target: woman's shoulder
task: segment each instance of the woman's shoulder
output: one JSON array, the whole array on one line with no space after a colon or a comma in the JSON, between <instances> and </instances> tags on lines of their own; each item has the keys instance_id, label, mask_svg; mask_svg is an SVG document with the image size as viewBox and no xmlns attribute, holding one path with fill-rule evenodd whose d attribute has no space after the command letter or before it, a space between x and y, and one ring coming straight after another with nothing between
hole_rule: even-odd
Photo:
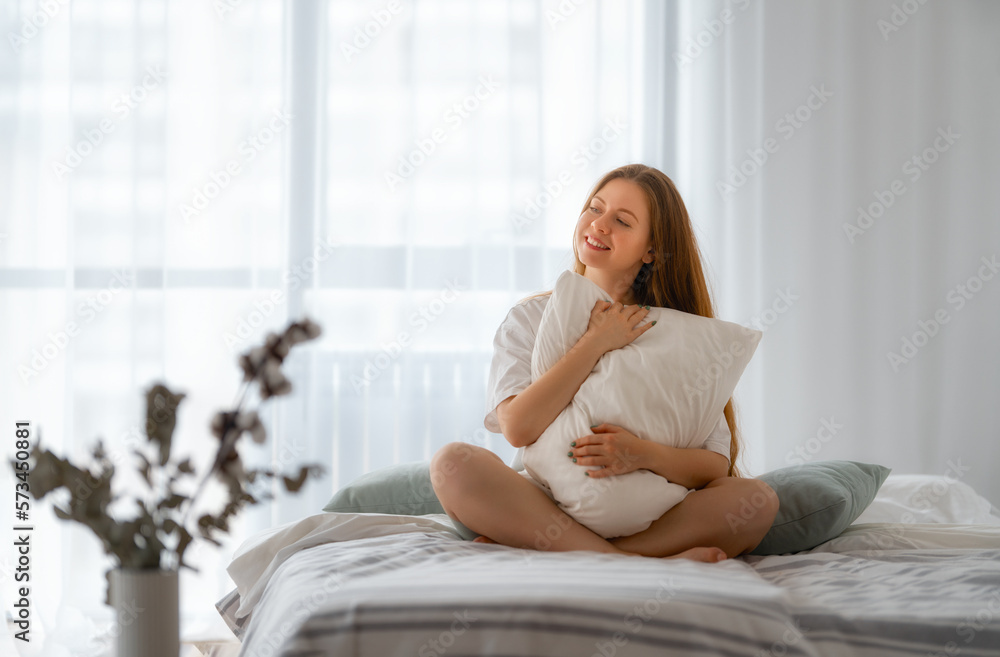
<instances>
[{"instance_id":1,"label":"woman's shoulder","mask_svg":"<svg viewBox=\"0 0 1000 657\"><path fill-rule=\"evenodd\" d=\"M518 301L511 310L511 313L519 309L521 313L533 316L537 315L540 320L541 315L551 296L551 291L548 291L527 297Z\"/></svg>"},{"instance_id":2,"label":"woman's shoulder","mask_svg":"<svg viewBox=\"0 0 1000 657\"><path fill-rule=\"evenodd\" d=\"M527 297L523 298L516 303L515 306L531 304L531 305L544 307L551 296L552 292L551 290L534 294Z\"/></svg>"},{"instance_id":3,"label":"woman's shoulder","mask_svg":"<svg viewBox=\"0 0 1000 657\"><path fill-rule=\"evenodd\" d=\"M551 291L549 291L524 298L518 301L510 309L504 322L505 324L512 323L527 327L534 333L539 324L545 307L551 295Z\"/></svg>"}]
</instances>

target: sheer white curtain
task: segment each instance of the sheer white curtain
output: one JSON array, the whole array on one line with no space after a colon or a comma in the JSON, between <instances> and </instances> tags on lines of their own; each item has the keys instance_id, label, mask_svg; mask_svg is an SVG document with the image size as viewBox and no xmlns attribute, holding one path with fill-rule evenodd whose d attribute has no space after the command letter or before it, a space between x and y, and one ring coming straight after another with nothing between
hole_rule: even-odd
<instances>
[{"instance_id":1,"label":"sheer white curtain","mask_svg":"<svg viewBox=\"0 0 1000 657\"><path fill-rule=\"evenodd\" d=\"M675 178L701 231L701 242L712 269L722 317L759 324L766 334L739 387L753 473L804 461L847 459L883 463L898 473L931 473L960 479L1000 505L1000 485L993 473L1000 454L1000 351L996 340L1000 326L1000 197L994 180L1000 171L1000 85L1000 5L990 2L921 3L861 0L835 3L768 0L764 2L680 2L669 6L658 27L666 36L662 93L676 104L656 162Z\"/></svg>"},{"instance_id":2,"label":"sheer white curtain","mask_svg":"<svg viewBox=\"0 0 1000 657\"><path fill-rule=\"evenodd\" d=\"M143 389L158 379L188 394L181 408L175 450L192 454L203 469L213 440L207 429L211 414L233 403L240 382L235 361L240 346L227 339L267 290L278 284L287 262L288 224L285 213L288 128L282 118L288 109L283 5L276 2L243 3L238 10L221 17L211 2L74 2L9 2L3 4L0 92L0 304L2 424L28 420L50 448L81 461L99 436L121 471L132 469L129 445L142 438ZM98 654L105 644L84 641L108 611L102 607L106 561L96 539L81 527L56 521L48 504L33 504L32 592L33 636L51 654ZM224 584L225 553L199 549L192 560L201 570L199 581L186 575L182 583L186 610L210 611L209 597ZM267 317L267 327L284 323L283 308ZM14 488L4 467L4 498ZM10 565L12 540L4 540L4 555ZM3 452L13 449L11 431ZM11 572L4 570L6 594Z\"/></svg>"},{"instance_id":3,"label":"sheer white curtain","mask_svg":"<svg viewBox=\"0 0 1000 657\"><path fill-rule=\"evenodd\" d=\"M80 0L46 3L25 0L3 3L0 15L0 167L0 426L11 428L3 452L10 454L14 421L29 420L49 447L80 460L99 436L127 470L129 445L141 436L142 390L157 379L185 393L174 446L204 466L214 442L207 429L212 414L232 404L239 384L237 353L305 313L323 325L324 337L287 363L296 391L265 406L269 448L247 451L247 459L287 467L314 460L328 468L324 479L245 514L222 549L199 548L189 559L202 570L181 579L188 635L230 585L224 569L233 550L250 532L317 512L334 490L363 473L393 463L427 459L445 442L462 439L489 447L508 460L514 450L482 428L486 377L496 328L516 299L549 287L570 262L571 229L589 186L607 169L644 157L643 125L659 119L642 110L647 81L642 3L423 0L419 2ZM48 504L33 504L33 626L51 654L98 654L103 646L80 641L110 616L101 606L105 560L95 539L79 527L56 521ZM10 523L3 522L0 579L8 592L13 558ZM9 472L1 470L3 491L14 490Z\"/></svg>"}]
</instances>

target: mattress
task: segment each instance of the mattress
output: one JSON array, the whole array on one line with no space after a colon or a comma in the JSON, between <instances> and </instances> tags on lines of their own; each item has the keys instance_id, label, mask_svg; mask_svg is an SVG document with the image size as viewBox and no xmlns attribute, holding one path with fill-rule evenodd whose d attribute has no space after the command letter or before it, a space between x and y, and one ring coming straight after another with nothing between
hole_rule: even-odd
<instances>
[{"instance_id":1,"label":"mattress","mask_svg":"<svg viewBox=\"0 0 1000 657\"><path fill-rule=\"evenodd\" d=\"M580 551L553 553L462 541L447 515L411 516L330 513L313 516L271 532L244 546L229 570L238 586L216 604L221 614L242 642L241 655L334 656L537 655L541 656L784 655L848 656L935 655L1000 656L1000 525L862 523L808 552L777 556L743 556L712 564Z\"/></svg>"}]
</instances>

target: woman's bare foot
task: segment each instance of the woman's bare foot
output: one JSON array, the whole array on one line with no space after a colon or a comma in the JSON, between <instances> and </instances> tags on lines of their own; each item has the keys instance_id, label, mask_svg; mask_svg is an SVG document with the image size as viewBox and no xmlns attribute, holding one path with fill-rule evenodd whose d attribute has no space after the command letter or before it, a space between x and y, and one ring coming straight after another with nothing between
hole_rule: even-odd
<instances>
[{"instance_id":1,"label":"woman's bare foot","mask_svg":"<svg viewBox=\"0 0 1000 657\"><path fill-rule=\"evenodd\" d=\"M479 536L472 540L474 542L483 543L496 544L496 542L489 538L485 536Z\"/></svg>"},{"instance_id":2,"label":"woman's bare foot","mask_svg":"<svg viewBox=\"0 0 1000 657\"><path fill-rule=\"evenodd\" d=\"M681 558L708 563L715 563L724 560L728 558L727 554L721 549L717 547L694 547L677 554L662 558L670 559L675 558Z\"/></svg>"}]
</instances>

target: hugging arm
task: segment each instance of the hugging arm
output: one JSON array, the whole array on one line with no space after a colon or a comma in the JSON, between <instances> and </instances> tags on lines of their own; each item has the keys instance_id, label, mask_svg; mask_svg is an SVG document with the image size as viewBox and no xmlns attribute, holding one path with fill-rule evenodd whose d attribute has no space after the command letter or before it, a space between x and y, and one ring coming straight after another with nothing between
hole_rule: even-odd
<instances>
[{"instance_id":1,"label":"hugging arm","mask_svg":"<svg viewBox=\"0 0 1000 657\"><path fill-rule=\"evenodd\" d=\"M504 436L513 447L521 447L533 444L559 414L572 400L578 390L603 354L585 334L560 360L520 393L504 400L497 407L497 419Z\"/></svg>"},{"instance_id":2,"label":"hugging arm","mask_svg":"<svg viewBox=\"0 0 1000 657\"><path fill-rule=\"evenodd\" d=\"M570 402L605 352L624 346L653 326L635 327L649 311L638 306L623 306L619 303L597 301L592 311L587 331L557 362L520 393L501 402L497 409L497 419L504 436L513 447L521 447L533 444Z\"/></svg>"},{"instance_id":3,"label":"hugging arm","mask_svg":"<svg viewBox=\"0 0 1000 657\"><path fill-rule=\"evenodd\" d=\"M674 483L690 489L700 489L713 480L727 476L729 469L729 460L718 452L700 448L679 448L640 438L623 427L605 423L593 428L594 434L581 437L572 443L569 454L579 466L604 466L601 470L588 471L587 475L595 479L621 475L640 469L646 469Z\"/></svg>"},{"instance_id":4,"label":"hugging arm","mask_svg":"<svg viewBox=\"0 0 1000 657\"><path fill-rule=\"evenodd\" d=\"M710 482L727 476L729 469L729 460L720 453L700 448L677 448L647 440L642 443L640 455L641 466L665 478L672 483L676 483L690 489L700 489Z\"/></svg>"}]
</instances>

